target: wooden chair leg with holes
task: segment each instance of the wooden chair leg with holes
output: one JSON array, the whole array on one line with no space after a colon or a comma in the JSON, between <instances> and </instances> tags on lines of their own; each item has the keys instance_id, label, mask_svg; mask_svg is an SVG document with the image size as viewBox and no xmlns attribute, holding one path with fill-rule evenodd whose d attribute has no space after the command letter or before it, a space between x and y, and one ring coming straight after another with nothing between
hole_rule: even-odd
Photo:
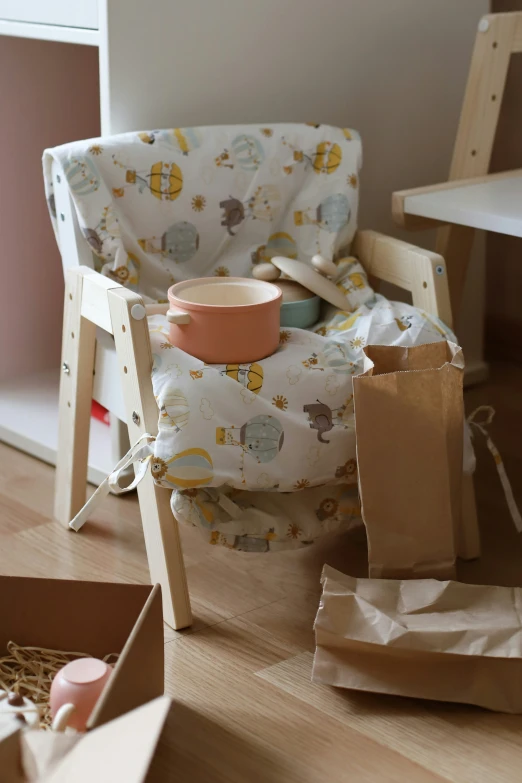
<instances>
[{"instance_id":1,"label":"wooden chair leg with holes","mask_svg":"<svg viewBox=\"0 0 522 783\"><path fill-rule=\"evenodd\" d=\"M54 510L55 518L66 526L85 503L88 462L89 432L91 411L95 352L95 323L82 316L81 310L84 276L75 268L67 271L65 285L65 299L62 344L62 372L59 397L59 425Z\"/></svg>"},{"instance_id":2,"label":"wooden chair leg with holes","mask_svg":"<svg viewBox=\"0 0 522 783\"><path fill-rule=\"evenodd\" d=\"M66 525L85 503L88 446L96 325L114 335L127 416L130 441L135 442L143 433L157 434L158 413L151 382L152 359L145 307L140 296L84 266L67 270L62 359L68 370L62 376L60 395L59 445L55 494L55 516ZM189 626L192 620L184 563L178 527L170 507L170 491L156 486L149 471L138 487L138 494L151 581L162 586L164 621L176 630Z\"/></svg>"}]
</instances>

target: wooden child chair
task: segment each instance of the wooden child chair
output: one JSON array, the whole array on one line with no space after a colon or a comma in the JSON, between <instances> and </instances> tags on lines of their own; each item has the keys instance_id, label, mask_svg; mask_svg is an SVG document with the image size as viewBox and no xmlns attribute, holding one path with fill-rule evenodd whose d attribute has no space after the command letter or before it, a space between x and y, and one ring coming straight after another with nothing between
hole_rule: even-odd
<instances>
[{"instance_id":1,"label":"wooden child chair","mask_svg":"<svg viewBox=\"0 0 522 783\"><path fill-rule=\"evenodd\" d=\"M154 436L158 433L158 410L151 378L153 362L147 314L166 313L167 305L146 303L141 293L120 284L116 275L106 276L95 271L92 248L100 239L80 225L72 187L84 192L93 187L89 166L73 155L68 161L68 170L54 157L49 174L53 188L51 210L56 216L55 226L66 278L59 413L59 439L54 510L57 520L66 526L85 504L90 419L92 398L104 406L128 428L129 439L132 444L147 433ZM444 258L439 255L371 231L357 231L351 249L373 281L388 281L410 292L414 306L439 318L451 328L452 318ZM171 491L156 484L148 471L137 487L151 580L162 585L165 621L176 630L190 625L192 620L184 563L177 522L169 504ZM467 559L479 556L479 542L471 476L464 476L462 519L458 531L458 555ZM167 131L140 134L140 144L153 145ZM244 166L250 166L251 148L246 147L241 138L238 153ZM321 156L312 165L336 165L334 158L321 148ZM140 183L139 174L132 170L126 180L131 188ZM230 165L228 157L219 156L216 165L225 167ZM170 168L169 187L177 181ZM190 138L195 145L199 139L194 132ZM230 224L225 228L231 236L235 235ZM75 178L71 187L71 168Z\"/></svg>"}]
</instances>

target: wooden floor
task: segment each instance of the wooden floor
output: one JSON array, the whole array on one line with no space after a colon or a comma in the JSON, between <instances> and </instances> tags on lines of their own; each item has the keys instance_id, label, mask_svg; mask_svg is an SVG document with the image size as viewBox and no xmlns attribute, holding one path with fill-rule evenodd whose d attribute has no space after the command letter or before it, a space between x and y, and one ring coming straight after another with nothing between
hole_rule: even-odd
<instances>
[{"instance_id":1,"label":"wooden floor","mask_svg":"<svg viewBox=\"0 0 522 783\"><path fill-rule=\"evenodd\" d=\"M314 640L312 626L320 594L319 577L324 562L358 577L366 574L365 544L362 531L329 539L308 550L286 554L252 555L224 551L201 542L195 530L183 529L183 540L195 617L193 629L180 634L166 631L166 689L175 700L154 767L156 780L198 783L348 781L433 783L446 780L464 783L519 781L522 770L522 717L493 714L475 708L345 692L311 684L310 675ZM9 574L137 582L148 581L138 507L135 497L109 498L100 514L77 535L51 522L54 469L0 444L0 573ZM522 544L510 521L492 459L482 443L478 445L477 494L485 554L479 562L462 564L458 573L461 580L522 586ZM504 458L519 503L522 507L522 367L495 365L490 383L467 392L467 410L487 402L498 409L491 433Z\"/></svg>"}]
</instances>

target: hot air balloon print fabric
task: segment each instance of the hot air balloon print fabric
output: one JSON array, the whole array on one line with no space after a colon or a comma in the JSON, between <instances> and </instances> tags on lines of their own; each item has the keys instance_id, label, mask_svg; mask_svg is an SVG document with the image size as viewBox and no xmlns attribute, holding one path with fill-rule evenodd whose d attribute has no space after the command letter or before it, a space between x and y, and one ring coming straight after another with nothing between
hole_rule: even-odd
<instances>
[{"instance_id":1,"label":"hot air balloon print fabric","mask_svg":"<svg viewBox=\"0 0 522 783\"><path fill-rule=\"evenodd\" d=\"M251 364L207 365L169 345L167 320L161 315L148 318L154 359L153 385L160 413L160 426L154 454L162 460L162 485L173 487L172 506L178 519L199 528L208 543L257 552L306 546L327 532L362 523L357 502L356 451L352 379L362 368L364 346L370 343L411 345L453 338L451 331L437 319L406 304L390 302L370 289L364 270L354 257L340 261L338 285L364 295L365 302L350 313L327 308L324 319L310 331L289 328L281 329L279 349L270 357ZM172 459L181 469L186 464L178 458L196 447L209 456L202 461L201 484L183 487L184 474L170 468Z\"/></svg>"},{"instance_id":2,"label":"hot air balloon print fabric","mask_svg":"<svg viewBox=\"0 0 522 783\"><path fill-rule=\"evenodd\" d=\"M358 182L362 147L357 133L325 125L273 124L156 129L73 143L47 151L43 159L50 218L57 224L50 164L54 156L63 166L83 235L92 253L94 268L138 292L149 302L165 302L168 288L176 282L192 278L217 275L251 277L253 266L281 254L308 263L318 250L329 257L345 255L356 229L358 189L348 182Z\"/></svg>"},{"instance_id":3,"label":"hot air balloon print fabric","mask_svg":"<svg viewBox=\"0 0 522 783\"><path fill-rule=\"evenodd\" d=\"M325 126L287 124L159 129L70 144L47 151L44 157L46 194L52 221L57 224L50 164L54 158L61 162L85 241L97 270L142 295L145 301L166 301L168 286L181 280L214 275L251 276L253 267L281 254L308 264L318 250L337 264L336 285L349 298L350 310L341 312L325 304L321 321L309 330L281 328L279 349L270 357L250 364L208 365L170 345L168 324L164 315L148 318L152 353L152 384L158 407L158 432L149 466L156 483L173 491L171 503L176 519L197 527L208 542L245 551L264 552L307 546L326 533L359 524L352 377L361 370L363 347L370 343L407 346L455 337L439 320L406 304L390 302L373 291L362 266L348 251L356 229L361 143L356 131Z\"/></svg>"}]
</instances>

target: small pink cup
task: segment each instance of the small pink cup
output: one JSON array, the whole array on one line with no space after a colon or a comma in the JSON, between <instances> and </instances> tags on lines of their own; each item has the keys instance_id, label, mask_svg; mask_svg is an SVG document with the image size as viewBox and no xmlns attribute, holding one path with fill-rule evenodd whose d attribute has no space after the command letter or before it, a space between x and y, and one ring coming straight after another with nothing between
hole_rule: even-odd
<instances>
[{"instance_id":1,"label":"small pink cup","mask_svg":"<svg viewBox=\"0 0 522 783\"><path fill-rule=\"evenodd\" d=\"M61 707L66 704L72 704L75 708L68 721L68 725L79 731L85 731L87 722L112 672L112 666L100 660L93 658L80 658L64 666L55 676L51 686L50 697L51 714L54 718Z\"/></svg>"}]
</instances>

